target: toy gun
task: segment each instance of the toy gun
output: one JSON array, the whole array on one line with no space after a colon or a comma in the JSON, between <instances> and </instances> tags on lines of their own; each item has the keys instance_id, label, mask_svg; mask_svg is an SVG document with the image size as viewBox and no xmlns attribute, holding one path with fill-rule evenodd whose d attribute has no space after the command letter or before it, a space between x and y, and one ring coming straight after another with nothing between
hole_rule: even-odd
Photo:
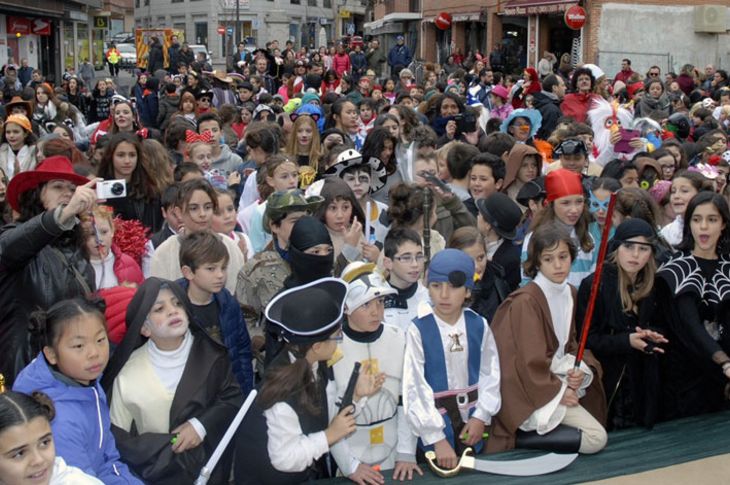
<instances>
[{"instance_id":1,"label":"toy gun","mask_svg":"<svg viewBox=\"0 0 730 485\"><path fill-rule=\"evenodd\" d=\"M345 408L353 404L353 401L355 389L360 372L361 364L360 362L355 362L355 363L344 394L341 401L339 408L340 411Z\"/></svg>"}]
</instances>

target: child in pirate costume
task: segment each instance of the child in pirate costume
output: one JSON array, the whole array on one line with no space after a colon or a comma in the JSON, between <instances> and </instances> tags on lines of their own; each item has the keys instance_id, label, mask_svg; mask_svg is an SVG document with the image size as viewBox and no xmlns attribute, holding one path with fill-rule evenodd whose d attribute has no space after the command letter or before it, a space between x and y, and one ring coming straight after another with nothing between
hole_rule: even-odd
<instances>
[{"instance_id":1,"label":"child in pirate costume","mask_svg":"<svg viewBox=\"0 0 730 485\"><path fill-rule=\"evenodd\" d=\"M353 405L344 405L342 410L337 410L337 391L329 361L333 359L338 343L342 338L341 326L347 286L341 279L327 277L284 291L272 299L265 311L266 318L274 325L279 326L286 345L284 352L280 352L267 370L259 393L238 431L236 443L236 467L234 473L237 485L250 484L296 484L333 476L334 468L329 452L356 429L356 416ZM369 372L370 365L362 366L353 397L354 403L379 391L384 379Z\"/></svg>"},{"instance_id":2,"label":"child in pirate costume","mask_svg":"<svg viewBox=\"0 0 730 485\"><path fill-rule=\"evenodd\" d=\"M393 480L412 479L414 471L420 474L415 455L417 438L412 433L405 416L400 398L405 344L405 332L399 328L383 324L385 296L398 292L385 282L373 263L353 262L344 269L342 277L349 284L345 305L346 319L343 323L343 340L340 346L343 357L333 367L338 394L344 394L355 362L369 363L371 372L376 375L382 373L385 380L380 391L368 399L356 419L357 431L331 452L342 474L358 484L363 480L383 481L383 475L372 467L377 466L384 470L394 469Z\"/></svg>"},{"instance_id":3,"label":"child in pirate costume","mask_svg":"<svg viewBox=\"0 0 730 485\"><path fill-rule=\"evenodd\" d=\"M475 264L472 258L462 251L454 249L445 249L435 255L428 270L427 281L433 312L420 318L416 318L407 330L403 377L403 393L405 412L413 431L420 439L419 446L434 450L440 467L455 468L460 453L469 446L481 451L484 429L500 409L500 365L495 342L487 322L472 310L465 308L465 303L474 287Z\"/></svg>"},{"instance_id":4,"label":"child in pirate costume","mask_svg":"<svg viewBox=\"0 0 730 485\"><path fill-rule=\"evenodd\" d=\"M127 333L112 357L102 382L111 402L110 409L112 428L122 459L147 483L174 485L193 482L219 442L242 402L241 391L232 372L227 348L214 341L204 330L193 323L189 300L180 286L173 282L152 277L140 285L127 310ZM230 475L231 453L227 453L214 471L209 484L226 484Z\"/></svg>"},{"instance_id":5,"label":"child in pirate costume","mask_svg":"<svg viewBox=\"0 0 730 485\"><path fill-rule=\"evenodd\" d=\"M573 371L577 347L574 314L576 290L566 282L577 251L568 231L556 222L548 222L537 228L531 237L524 271L533 281L511 294L498 309L491 325L500 355L502 409L495 417L487 444L487 452L493 452L516 448L531 448L562 452L596 453L606 445L607 436L602 424L605 420L605 400L599 372L601 365L586 351L579 371Z\"/></svg>"}]
</instances>

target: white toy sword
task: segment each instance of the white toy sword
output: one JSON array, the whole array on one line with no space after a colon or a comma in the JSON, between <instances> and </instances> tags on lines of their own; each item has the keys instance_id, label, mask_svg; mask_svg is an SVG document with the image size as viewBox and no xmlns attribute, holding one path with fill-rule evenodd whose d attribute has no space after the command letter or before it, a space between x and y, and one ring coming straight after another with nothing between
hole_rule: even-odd
<instances>
[{"instance_id":1,"label":"white toy sword","mask_svg":"<svg viewBox=\"0 0 730 485\"><path fill-rule=\"evenodd\" d=\"M534 476L552 473L560 470L568 466L578 457L578 453L568 454L561 454L551 453L537 457L519 460L503 461L497 461L481 459L475 459L472 448L467 448L463 453L456 468L446 470L441 468L437 465L435 451L426 451L425 456L432 471L442 478L456 477L462 469L470 469L493 474L511 476Z\"/></svg>"},{"instance_id":2,"label":"white toy sword","mask_svg":"<svg viewBox=\"0 0 730 485\"><path fill-rule=\"evenodd\" d=\"M201 469L200 474L193 485L206 485L214 469L246 414L253 402L257 394L257 390L252 390L234 418L231 424L228 428L205 466Z\"/></svg>"}]
</instances>

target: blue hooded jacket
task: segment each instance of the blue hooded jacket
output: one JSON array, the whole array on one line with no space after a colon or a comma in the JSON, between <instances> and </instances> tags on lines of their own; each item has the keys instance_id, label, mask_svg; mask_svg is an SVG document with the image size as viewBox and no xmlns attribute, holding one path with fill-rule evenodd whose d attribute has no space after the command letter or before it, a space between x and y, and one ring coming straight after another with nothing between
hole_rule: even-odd
<instances>
[{"instance_id":1,"label":"blue hooded jacket","mask_svg":"<svg viewBox=\"0 0 730 485\"><path fill-rule=\"evenodd\" d=\"M238 302L227 289L223 288L220 292L212 294L214 299L218 305L220 320L219 324L224 346L228 349L228 353L231 363L232 371L245 397L253 388L253 373L251 343L246 324ZM189 283L187 279L182 278L176 281L187 294ZM197 322L201 328L206 328L201 322Z\"/></svg>"},{"instance_id":2,"label":"blue hooded jacket","mask_svg":"<svg viewBox=\"0 0 730 485\"><path fill-rule=\"evenodd\" d=\"M42 353L20 372L13 386L14 391L29 393L41 390L53 400L57 414L51 424L57 455L61 456L68 465L74 466L97 478L107 485L143 485L122 462L111 431L110 415L106 395L97 381L88 387L65 382L54 375Z\"/></svg>"}]
</instances>

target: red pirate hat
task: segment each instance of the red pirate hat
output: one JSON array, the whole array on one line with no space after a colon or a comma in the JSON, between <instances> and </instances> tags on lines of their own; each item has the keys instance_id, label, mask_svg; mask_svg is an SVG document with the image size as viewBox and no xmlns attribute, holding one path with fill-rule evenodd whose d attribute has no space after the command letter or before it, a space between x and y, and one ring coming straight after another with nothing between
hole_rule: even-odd
<instances>
[{"instance_id":1,"label":"red pirate hat","mask_svg":"<svg viewBox=\"0 0 730 485\"><path fill-rule=\"evenodd\" d=\"M35 188L44 183L54 180L66 180L78 186L88 183L89 179L83 176L74 173L71 161L66 157L59 155L46 158L37 166L35 170L22 172L14 176L10 182L7 189L7 200L11 207L16 211L20 211L19 200L20 195L27 191Z\"/></svg>"},{"instance_id":2,"label":"red pirate hat","mask_svg":"<svg viewBox=\"0 0 730 485\"><path fill-rule=\"evenodd\" d=\"M580 174L561 168L548 173L545 179L545 185L547 196L547 202L551 202L563 197L575 195L583 195L584 191Z\"/></svg>"}]
</instances>

